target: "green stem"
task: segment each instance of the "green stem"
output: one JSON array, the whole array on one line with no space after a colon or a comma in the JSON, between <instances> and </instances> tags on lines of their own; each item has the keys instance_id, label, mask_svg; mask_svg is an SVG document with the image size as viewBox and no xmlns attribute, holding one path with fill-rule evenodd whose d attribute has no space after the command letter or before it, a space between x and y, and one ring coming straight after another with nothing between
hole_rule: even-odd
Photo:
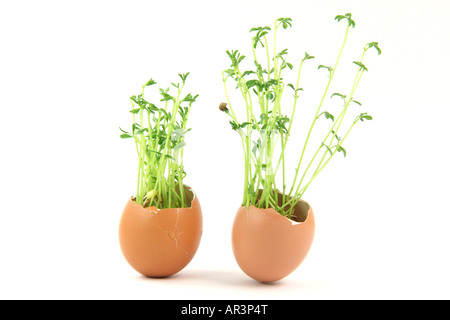
<instances>
[{"instance_id":1,"label":"green stem","mask_svg":"<svg viewBox=\"0 0 450 320\"><path fill-rule=\"evenodd\" d=\"M333 141L336 137L348 109L349 105L353 98L364 70L359 69L356 74L355 77L350 94L346 101L344 101L344 105L343 109L339 115L334 122L332 126L323 140L322 144L318 148L316 152L310 161L302 176L295 193L291 200L282 207L291 203L296 203L299 201L310 184L317 176L323 169L332 157L339 149L345 139L348 135L350 131L359 119L359 117L355 120L343 139L341 139L329 158L322 167L322 164L331 149ZM327 147L321 159L310 179L306 185L301 189L302 183L309 169L322 148L322 147L326 145ZM365 53L367 49L365 49L361 58L360 62L362 63ZM325 143L331 134L331 139L329 143L326 144ZM292 205L290 211L291 212L295 205Z\"/></svg>"},{"instance_id":2,"label":"green stem","mask_svg":"<svg viewBox=\"0 0 450 320\"><path fill-rule=\"evenodd\" d=\"M321 160L317 168L320 167L326 156L328 154L328 150L332 147L332 143L338 134L340 128L346 113L348 109L349 105L353 98L358 85L363 73L363 70L359 69L356 74L349 97L348 97L346 102L344 99L344 107L337 119L334 121L333 125L326 136L323 140L321 147L319 147L318 151L320 150L322 146L331 134L331 139L327 146L329 147L325 150ZM305 171L299 184L296 193L297 193L308 170L310 166L314 160L318 152L316 152L316 153ZM362 63L366 50L365 49L361 58L360 62ZM317 170L313 173L316 174ZM341 141L339 145L342 143Z\"/></svg>"},{"instance_id":3,"label":"green stem","mask_svg":"<svg viewBox=\"0 0 450 320\"><path fill-rule=\"evenodd\" d=\"M267 60L268 82L270 79L270 59L269 48L267 40L267 38L264 34L264 39L266 51Z\"/></svg>"},{"instance_id":4,"label":"green stem","mask_svg":"<svg viewBox=\"0 0 450 320\"><path fill-rule=\"evenodd\" d=\"M346 30L345 36L339 53L333 69L330 74L329 80L326 86L324 94L323 94L315 115L312 122L307 135L306 140L303 146L302 152L297 166L296 171L290 192L289 193L289 198L292 194L296 181L306 149L308 143L313 129L325 98L333 78L345 46L347 39L349 33L350 25L349 25Z\"/></svg>"},{"instance_id":5,"label":"green stem","mask_svg":"<svg viewBox=\"0 0 450 320\"><path fill-rule=\"evenodd\" d=\"M324 164L317 168L313 175L307 184L302 188L300 196L297 198L301 199L302 195L304 194L311 183L325 167L329 162L338 150L337 146L335 149ZM338 146L341 146L343 142L344 142L351 131L357 122L360 118L359 115L348 130L344 137L341 140Z\"/></svg>"}]
</instances>

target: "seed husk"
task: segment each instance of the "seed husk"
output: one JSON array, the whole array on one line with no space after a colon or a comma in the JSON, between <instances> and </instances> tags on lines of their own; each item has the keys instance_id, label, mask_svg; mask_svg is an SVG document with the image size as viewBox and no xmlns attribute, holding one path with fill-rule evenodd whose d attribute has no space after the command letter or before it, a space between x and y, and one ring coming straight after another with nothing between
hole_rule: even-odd
<instances>
[{"instance_id":1,"label":"seed husk","mask_svg":"<svg viewBox=\"0 0 450 320\"><path fill-rule=\"evenodd\" d=\"M223 102L219 104L219 109L224 112L227 111L228 111L227 104L228 103Z\"/></svg>"}]
</instances>

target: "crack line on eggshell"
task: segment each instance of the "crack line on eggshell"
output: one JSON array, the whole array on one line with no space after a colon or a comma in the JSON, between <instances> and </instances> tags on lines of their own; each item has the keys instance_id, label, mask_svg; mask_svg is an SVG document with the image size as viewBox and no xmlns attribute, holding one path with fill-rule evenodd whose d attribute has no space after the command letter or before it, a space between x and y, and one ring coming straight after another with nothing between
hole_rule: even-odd
<instances>
[{"instance_id":1,"label":"crack line on eggshell","mask_svg":"<svg viewBox=\"0 0 450 320\"><path fill-rule=\"evenodd\" d=\"M179 213L178 211L177 213L177 217L174 228L176 231L176 232L163 229L158 223L158 226L162 231L167 233L170 239L174 242L177 249L179 249L185 253L185 255L188 255L188 252L182 248L178 246L178 240L180 239L180 235L186 232L180 232L178 227Z\"/></svg>"}]
</instances>

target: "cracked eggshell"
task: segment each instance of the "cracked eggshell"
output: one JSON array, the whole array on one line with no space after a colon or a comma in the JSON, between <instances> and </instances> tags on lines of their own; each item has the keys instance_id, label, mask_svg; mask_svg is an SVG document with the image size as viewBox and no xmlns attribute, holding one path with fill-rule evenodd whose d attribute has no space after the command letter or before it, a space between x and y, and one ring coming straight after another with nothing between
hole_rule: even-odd
<instances>
[{"instance_id":1,"label":"cracked eggshell","mask_svg":"<svg viewBox=\"0 0 450 320\"><path fill-rule=\"evenodd\" d=\"M122 253L129 264L138 272L149 277L166 277L181 271L193 258L198 248L202 233L202 214L200 204L197 197L191 189L187 189L188 204L191 200L191 207L185 208L158 209L154 207L144 207L138 204L130 198L123 211L119 226L119 240Z\"/></svg>"},{"instance_id":2,"label":"cracked eggshell","mask_svg":"<svg viewBox=\"0 0 450 320\"><path fill-rule=\"evenodd\" d=\"M262 282L272 282L280 280L294 271L300 265L307 255L312 244L315 230L315 221L313 211L310 205L304 201L300 201L295 208L294 213L298 216L297 221L288 219L272 209L259 209L252 205L248 208L241 206L238 210L233 224L232 235L232 247L235 258L242 271L255 280Z\"/></svg>"}]
</instances>

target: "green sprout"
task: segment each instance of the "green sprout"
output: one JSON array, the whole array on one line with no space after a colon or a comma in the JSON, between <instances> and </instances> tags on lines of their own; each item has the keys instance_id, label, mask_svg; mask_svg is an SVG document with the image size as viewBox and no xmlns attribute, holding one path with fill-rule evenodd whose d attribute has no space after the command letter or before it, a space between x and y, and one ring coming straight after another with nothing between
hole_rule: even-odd
<instances>
[{"instance_id":1,"label":"green sprout","mask_svg":"<svg viewBox=\"0 0 450 320\"><path fill-rule=\"evenodd\" d=\"M179 75L182 83L170 83L176 90L176 95L171 95L170 88L159 89L160 102L164 107L158 107L144 98L145 89L156 84L152 78L142 86L141 94L130 96L132 108L130 112L134 118L130 131L126 131L120 128L121 132L120 138L126 139L130 137L134 140L138 156L138 175L135 201L145 207L154 206L161 209L166 208L182 208L191 205L186 202L186 198L183 180L186 174L183 164L183 149L185 145L185 134L191 129L186 127L190 110L198 95L193 96L190 92L183 99L181 95L189 73Z\"/></svg>"},{"instance_id":2,"label":"green sprout","mask_svg":"<svg viewBox=\"0 0 450 320\"><path fill-rule=\"evenodd\" d=\"M287 187L285 152L289 140L300 93L303 89L300 85L300 77L303 65L316 57L306 53L300 61L295 84L286 82L282 76L283 70L293 70L293 65L287 61L288 49L277 51L277 33L279 28L287 29L292 26L292 18L277 18L272 29L268 26L252 28L252 50L254 66L253 70L242 71L242 62L246 57L236 50L226 52L231 61L230 68L223 71L222 75L227 102L221 103L219 108L231 118L230 123L233 130L239 133L242 143L245 167L244 180L243 205L247 207L253 205L259 208L271 208L291 219L295 217L293 210L313 181L338 151L346 158L347 152L343 145L352 129L359 121L372 120L371 116L366 113L360 113L348 126L345 121L351 102L360 106L360 102L353 99L362 76L368 69L363 63L366 52L371 48L382 54L377 42L368 43L364 48L361 59L352 62L358 66L353 83L348 94L336 93L331 94L331 98L341 98L343 105L340 112L337 116L322 110L347 41L350 29L355 27L355 23L350 13L334 17L336 21L347 21L344 38L335 62L332 66L319 65L318 70L328 70L328 80L303 144L290 188ZM321 117L329 121L329 129L310 160L306 163L304 158L315 124ZM244 101L246 118L242 123L237 119L228 94L227 84L228 80L233 80ZM284 113L284 107L281 101L286 86L293 91L293 105L289 116ZM268 39L269 33L273 31L273 51L269 48ZM264 62L257 60L257 49L263 50ZM277 176L281 170L281 188L277 187Z\"/></svg>"}]
</instances>

